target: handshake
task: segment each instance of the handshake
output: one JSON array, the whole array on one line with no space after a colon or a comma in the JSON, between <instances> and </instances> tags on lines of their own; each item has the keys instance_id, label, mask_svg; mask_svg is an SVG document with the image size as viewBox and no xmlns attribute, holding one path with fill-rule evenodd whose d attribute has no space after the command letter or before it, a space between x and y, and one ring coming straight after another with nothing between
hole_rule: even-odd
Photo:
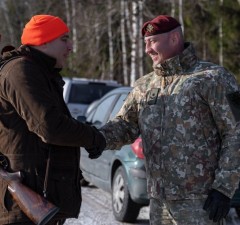
<instances>
[{"instance_id":1,"label":"handshake","mask_svg":"<svg viewBox=\"0 0 240 225\"><path fill-rule=\"evenodd\" d=\"M94 146L90 148L85 148L88 153L89 153L88 157L91 159L95 159L99 157L100 157L106 146L106 141L104 136L101 132L97 132L99 133L95 136Z\"/></svg>"}]
</instances>

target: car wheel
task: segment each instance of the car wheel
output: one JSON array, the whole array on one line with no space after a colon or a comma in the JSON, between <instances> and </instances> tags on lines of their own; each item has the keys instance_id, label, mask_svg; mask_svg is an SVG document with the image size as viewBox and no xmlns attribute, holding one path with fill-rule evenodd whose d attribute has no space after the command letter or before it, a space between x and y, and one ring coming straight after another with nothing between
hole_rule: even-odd
<instances>
[{"instance_id":1,"label":"car wheel","mask_svg":"<svg viewBox=\"0 0 240 225\"><path fill-rule=\"evenodd\" d=\"M123 167L121 165L116 171L114 175L113 181L112 192L112 205L113 213L116 219L117 220L123 222L134 222L138 216L139 212L142 206L132 201L128 188L127 183L127 178L126 173Z\"/></svg>"},{"instance_id":2,"label":"car wheel","mask_svg":"<svg viewBox=\"0 0 240 225\"><path fill-rule=\"evenodd\" d=\"M80 185L83 187L85 187L89 185L89 182L87 181L83 178L80 180Z\"/></svg>"}]
</instances>

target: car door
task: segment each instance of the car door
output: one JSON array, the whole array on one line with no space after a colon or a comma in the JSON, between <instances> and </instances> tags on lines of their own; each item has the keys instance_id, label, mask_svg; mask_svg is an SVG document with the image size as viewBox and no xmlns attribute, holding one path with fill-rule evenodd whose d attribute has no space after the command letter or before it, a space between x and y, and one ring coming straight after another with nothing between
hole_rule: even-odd
<instances>
[{"instance_id":1,"label":"car door","mask_svg":"<svg viewBox=\"0 0 240 225\"><path fill-rule=\"evenodd\" d=\"M113 94L104 98L97 104L95 109L92 110L90 114L87 118L87 122L96 127L96 128L100 128L102 126L106 123L119 96L118 94ZM81 156L81 169L85 172L101 179L104 177L104 173L107 173L109 169L109 163L105 164L105 162L110 160L109 157L111 158L111 151L109 156L109 154L107 154L107 159L104 158L106 157L100 157L96 159L92 159L94 160L88 158L88 153L84 150L83 149ZM104 150L103 155L105 155L105 151Z\"/></svg>"},{"instance_id":2,"label":"car door","mask_svg":"<svg viewBox=\"0 0 240 225\"><path fill-rule=\"evenodd\" d=\"M115 154L117 150L105 150L102 154L102 156L97 159L96 162L96 170L95 172L96 176L103 180L107 182L110 180L111 172L112 165ZM120 93L116 99L112 108L112 109L108 115L108 117L105 123L110 119L114 118L121 108L125 99L126 99L127 93Z\"/></svg>"}]
</instances>

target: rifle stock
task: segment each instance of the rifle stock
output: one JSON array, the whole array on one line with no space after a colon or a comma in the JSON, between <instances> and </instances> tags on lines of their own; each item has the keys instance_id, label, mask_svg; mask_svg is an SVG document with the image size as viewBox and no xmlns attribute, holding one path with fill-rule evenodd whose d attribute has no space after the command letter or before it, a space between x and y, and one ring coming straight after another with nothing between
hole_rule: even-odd
<instances>
[{"instance_id":1,"label":"rifle stock","mask_svg":"<svg viewBox=\"0 0 240 225\"><path fill-rule=\"evenodd\" d=\"M40 225L44 225L49 222L52 217L59 211L59 208L57 207L40 195L21 183L21 172L19 171L14 173L10 173L0 167L0 176L8 185L8 189L11 194L13 198L17 203L20 208L35 224Z\"/></svg>"}]
</instances>

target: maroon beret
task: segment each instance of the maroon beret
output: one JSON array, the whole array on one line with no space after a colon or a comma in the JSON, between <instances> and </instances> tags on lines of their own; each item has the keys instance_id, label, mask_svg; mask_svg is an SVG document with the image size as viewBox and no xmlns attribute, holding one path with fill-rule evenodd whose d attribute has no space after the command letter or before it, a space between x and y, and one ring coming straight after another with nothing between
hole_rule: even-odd
<instances>
[{"instance_id":1,"label":"maroon beret","mask_svg":"<svg viewBox=\"0 0 240 225\"><path fill-rule=\"evenodd\" d=\"M142 36L151 36L168 32L182 25L174 18L170 16L166 15L159 15L159 16L151 20L144 23L142 27Z\"/></svg>"}]
</instances>

